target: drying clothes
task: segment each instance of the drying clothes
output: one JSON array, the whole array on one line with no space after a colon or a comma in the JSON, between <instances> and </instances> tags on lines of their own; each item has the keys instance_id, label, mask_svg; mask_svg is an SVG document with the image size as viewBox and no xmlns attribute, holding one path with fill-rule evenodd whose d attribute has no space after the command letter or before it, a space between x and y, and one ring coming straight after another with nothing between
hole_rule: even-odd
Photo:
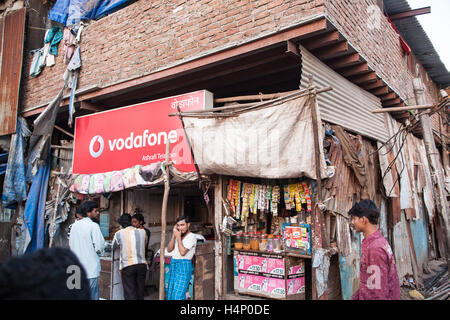
<instances>
[{"instance_id":1,"label":"drying clothes","mask_svg":"<svg viewBox=\"0 0 450 320\"><path fill-rule=\"evenodd\" d=\"M72 71L76 70L81 67L80 46L79 48L78 46L70 61L67 67L68 70Z\"/></svg>"},{"instance_id":2,"label":"drying clothes","mask_svg":"<svg viewBox=\"0 0 450 320\"><path fill-rule=\"evenodd\" d=\"M68 65L75 51L75 46L74 44L75 36L69 28L65 28L63 34L63 46L64 44L63 55L64 63Z\"/></svg>"},{"instance_id":3,"label":"drying clothes","mask_svg":"<svg viewBox=\"0 0 450 320\"><path fill-rule=\"evenodd\" d=\"M63 39L63 31L58 27L52 27L54 28L48 30L45 37L44 42L45 44L49 44L50 45L49 54L56 56L57 56L58 50L58 46L59 42Z\"/></svg>"},{"instance_id":4,"label":"drying clothes","mask_svg":"<svg viewBox=\"0 0 450 320\"><path fill-rule=\"evenodd\" d=\"M70 98L69 103L69 116L68 123L69 127L72 127L73 117L74 112L75 114L75 108L74 104L75 92L76 91L79 72L79 68L81 67L80 48L81 47L78 47L71 59L71 60L68 65L67 69L71 73L73 73L73 82L72 82Z\"/></svg>"},{"instance_id":5,"label":"drying clothes","mask_svg":"<svg viewBox=\"0 0 450 320\"><path fill-rule=\"evenodd\" d=\"M43 65L44 57L44 48L40 48L42 49L37 50L34 54L30 70L30 76L32 77L36 77L41 73Z\"/></svg>"}]
</instances>

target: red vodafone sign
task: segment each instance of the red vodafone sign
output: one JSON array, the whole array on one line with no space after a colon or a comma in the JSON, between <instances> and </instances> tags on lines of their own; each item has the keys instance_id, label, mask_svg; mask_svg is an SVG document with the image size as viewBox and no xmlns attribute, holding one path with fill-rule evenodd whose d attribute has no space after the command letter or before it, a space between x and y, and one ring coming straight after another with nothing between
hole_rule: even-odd
<instances>
[{"instance_id":1,"label":"red vodafone sign","mask_svg":"<svg viewBox=\"0 0 450 320\"><path fill-rule=\"evenodd\" d=\"M195 168L181 122L178 117L168 117L169 113L177 112L177 104L181 111L196 110L213 107L213 94L205 90L204 90L148 102L76 118L72 173L77 174L94 174L126 169L138 165L147 165L152 163L165 161L166 142L170 140L170 159L178 170L188 172L194 172Z\"/></svg>"}]
</instances>

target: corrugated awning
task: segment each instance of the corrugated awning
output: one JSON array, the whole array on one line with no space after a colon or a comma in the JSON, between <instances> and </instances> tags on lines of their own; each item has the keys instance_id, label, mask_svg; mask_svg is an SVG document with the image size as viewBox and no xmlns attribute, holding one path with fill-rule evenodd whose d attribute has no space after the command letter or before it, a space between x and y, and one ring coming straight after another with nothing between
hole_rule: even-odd
<instances>
[{"instance_id":1,"label":"corrugated awning","mask_svg":"<svg viewBox=\"0 0 450 320\"><path fill-rule=\"evenodd\" d=\"M411 48L415 56L427 71L433 81L445 87L450 86L450 73L441 60L431 41L416 17L410 17L397 20L392 20L396 28ZM386 12L390 15L411 10L410 6L406 0L384 0L384 5ZM442 39L442 41L447 41L446 39Z\"/></svg>"}]
</instances>

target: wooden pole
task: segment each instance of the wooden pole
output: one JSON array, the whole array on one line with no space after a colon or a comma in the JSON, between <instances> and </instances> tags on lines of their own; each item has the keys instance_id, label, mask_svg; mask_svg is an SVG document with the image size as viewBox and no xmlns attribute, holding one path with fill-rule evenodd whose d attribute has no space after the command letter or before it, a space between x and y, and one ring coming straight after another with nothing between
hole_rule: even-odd
<instances>
[{"instance_id":1,"label":"wooden pole","mask_svg":"<svg viewBox=\"0 0 450 320\"><path fill-rule=\"evenodd\" d=\"M447 264L450 270L450 215L447 197L447 193L445 190L445 184L443 174L442 166L439 159L439 155L435 143L430 118L428 114L421 113L419 117L426 151L431 173L437 207L436 213L444 238L445 255L447 260ZM413 83L414 93L418 104L425 104L425 99L424 95L423 84L420 78L414 78Z\"/></svg>"},{"instance_id":2,"label":"wooden pole","mask_svg":"<svg viewBox=\"0 0 450 320\"><path fill-rule=\"evenodd\" d=\"M304 89L300 90L296 90L289 94L280 97L273 100L255 103L249 104L239 104L221 107L217 107L212 109L196 110L180 112L178 109L178 113L170 113L169 116L186 116L190 114L194 114L213 113L219 111L228 111L241 109L245 107L252 108L258 108L286 98L298 96L303 96L309 94L309 89ZM332 87L326 87L317 89L316 94L326 92L332 90Z\"/></svg>"},{"instance_id":3,"label":"wooden pole","mask_svg":"<svg viewBox=\"0 0 450 320\"><path fill-rule=\"evenodd\" d=\"M215 185L214 190L214 212L215 210L214 219L214 229L215 235L214 239L215 245L215 262L214 266L215 270L215 288L214 292L215 300L219 300L223 298L223 254L222 256L223 248L223 241L220 231L220 226L222 222L223 216L222 204L223 182L223 177L219 176Z\"/></svg>"},{"instance_id":4,"label":"wooden pole","mask_svg":"<svg viewBox=\"0 0 450 320\"><path fill-rule=\"evenodd\" d=\"M69 136L69 137L74 138L74 135L67 131L57 125L53 126L60 131L64 133Z\"/></svg>"},{"instance_id":5,"label":"wooden pole","mask_svg":"<svg viewBox=\"0 0 450 320\"><path fill-rule=\"evenodd\" d=\"M312 92L311 109L313 125L313 134L315 149L314 147L315 157L316 177L318 193L317 200L318 204L322 202L322 196L321 173L320 148L319 139L319 127L317 113L318 108L318 104L316 96L316 89L313 87ZM328 238L326 232L326 224L321 210L319 210L320 214L319 215L321 225L322 235L322 248L329 248ZM312 82L312 77L310 81Z\"/></svg>"},{"instance_id":6,"label":"wooden pole","mask_svg":"<svg viewBox=\"0 0 450 320\"><path fill-rule=\"evenodd\" d=\"M223 103L232 102L243 101L264 100L269 100L297 92L299 92L302 90L295 90L291 91L285 92L270 94L251 95L243 96L238 96L234 97L220 98L214 99L215 104L216 103Z\"/></svg>"},{"instance_id":7,"label":"wooden pole","mask_svg":"<svg viewBox=\"0 0 450 320\"><path fill-rule=\"evenodd\" d=\"M426 109L434 107L436 105L430 104L426 104L422 105L418 105L401 107L394 107L388 108L376 109L372 110L372 113L382 113L391 112L406 111L413 110Z\"/></svg>"},{"instance_id":8,"label":"wooden pole","mask_svg":"<svg viewBox=\"0 0 450 320\"><path fill-rule=\"evenodd\" d=\"M164 257L165 249L166 227L166 221L167 205L170 188L170 172L169 154L170 142L167 138L166 149L166 158L164 164L165 169L164 186L165 186L163 200L161 216L161 233L160 256L160 272L159 295L159 300L165 300L165 289L164 285L165 281L165 255Z\"/></svg>"},{"instance_id":9,"label":"wooden pole","mask_svg":"<svg viewBox=\"0 0 450 320\"><path fill-rule=\"evenodd\" d=\"M322 201L321 168L320 154L319 131L319 126L317 114L318 110L317 94L317 90L313 85L313 77L314 76L310 75L309 80L309 88L311 96L311 109L313 125L313 131L315 159L316 174L317 188L317 201L312 212L314 215L314 229L316 226L316 214L317 216L320 227L315 234L315 237L319 236L321 239L321 243L318 244L323 248L329 249L328 237L326 233L326 225L323 213L321 209L318 206ZM312 284L314 289L316 280L314 267L312 270ZM328 300L328 294L326 289L322 296L317 299L324 300ZM313 290L313 299L316 298L317 290Z\"/></svg>"},{"instance_id":10,"label":"wooden pole","mask_svg":"<svg viewBox=\"0 0 450 320\"><path fill-rule=\"evenodd\" d=\"M223 98L219 98L214 100L215 103L221 103L234 102L241 101L264 100L269 100L295 93L306 92L307 92L307 89L298 89L300 90L296 90L285 92L270 94L252 95L242 96ZM326 91L331 90L331 87L327 87ZM319 89L322 90L324 89Z\"/></svg>"}]
</instances>

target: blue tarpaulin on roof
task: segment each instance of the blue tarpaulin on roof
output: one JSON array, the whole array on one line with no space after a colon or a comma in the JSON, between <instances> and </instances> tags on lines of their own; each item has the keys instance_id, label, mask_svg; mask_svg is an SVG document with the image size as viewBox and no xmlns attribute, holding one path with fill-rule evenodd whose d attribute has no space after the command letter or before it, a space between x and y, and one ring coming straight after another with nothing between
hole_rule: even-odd
<instances>
[{"instance_id":1,"label":"blue tarpaulin on roof","mask_svg":"<svg viewBox=\"0 0 450 320\"><path fill-rule=\"evenodd\" d=\"M75 24L82 20L96 19L113 12L137 0L57 0L47 17L51 20L59 22L67 26Z\"/></svg>"}]
</instances>

